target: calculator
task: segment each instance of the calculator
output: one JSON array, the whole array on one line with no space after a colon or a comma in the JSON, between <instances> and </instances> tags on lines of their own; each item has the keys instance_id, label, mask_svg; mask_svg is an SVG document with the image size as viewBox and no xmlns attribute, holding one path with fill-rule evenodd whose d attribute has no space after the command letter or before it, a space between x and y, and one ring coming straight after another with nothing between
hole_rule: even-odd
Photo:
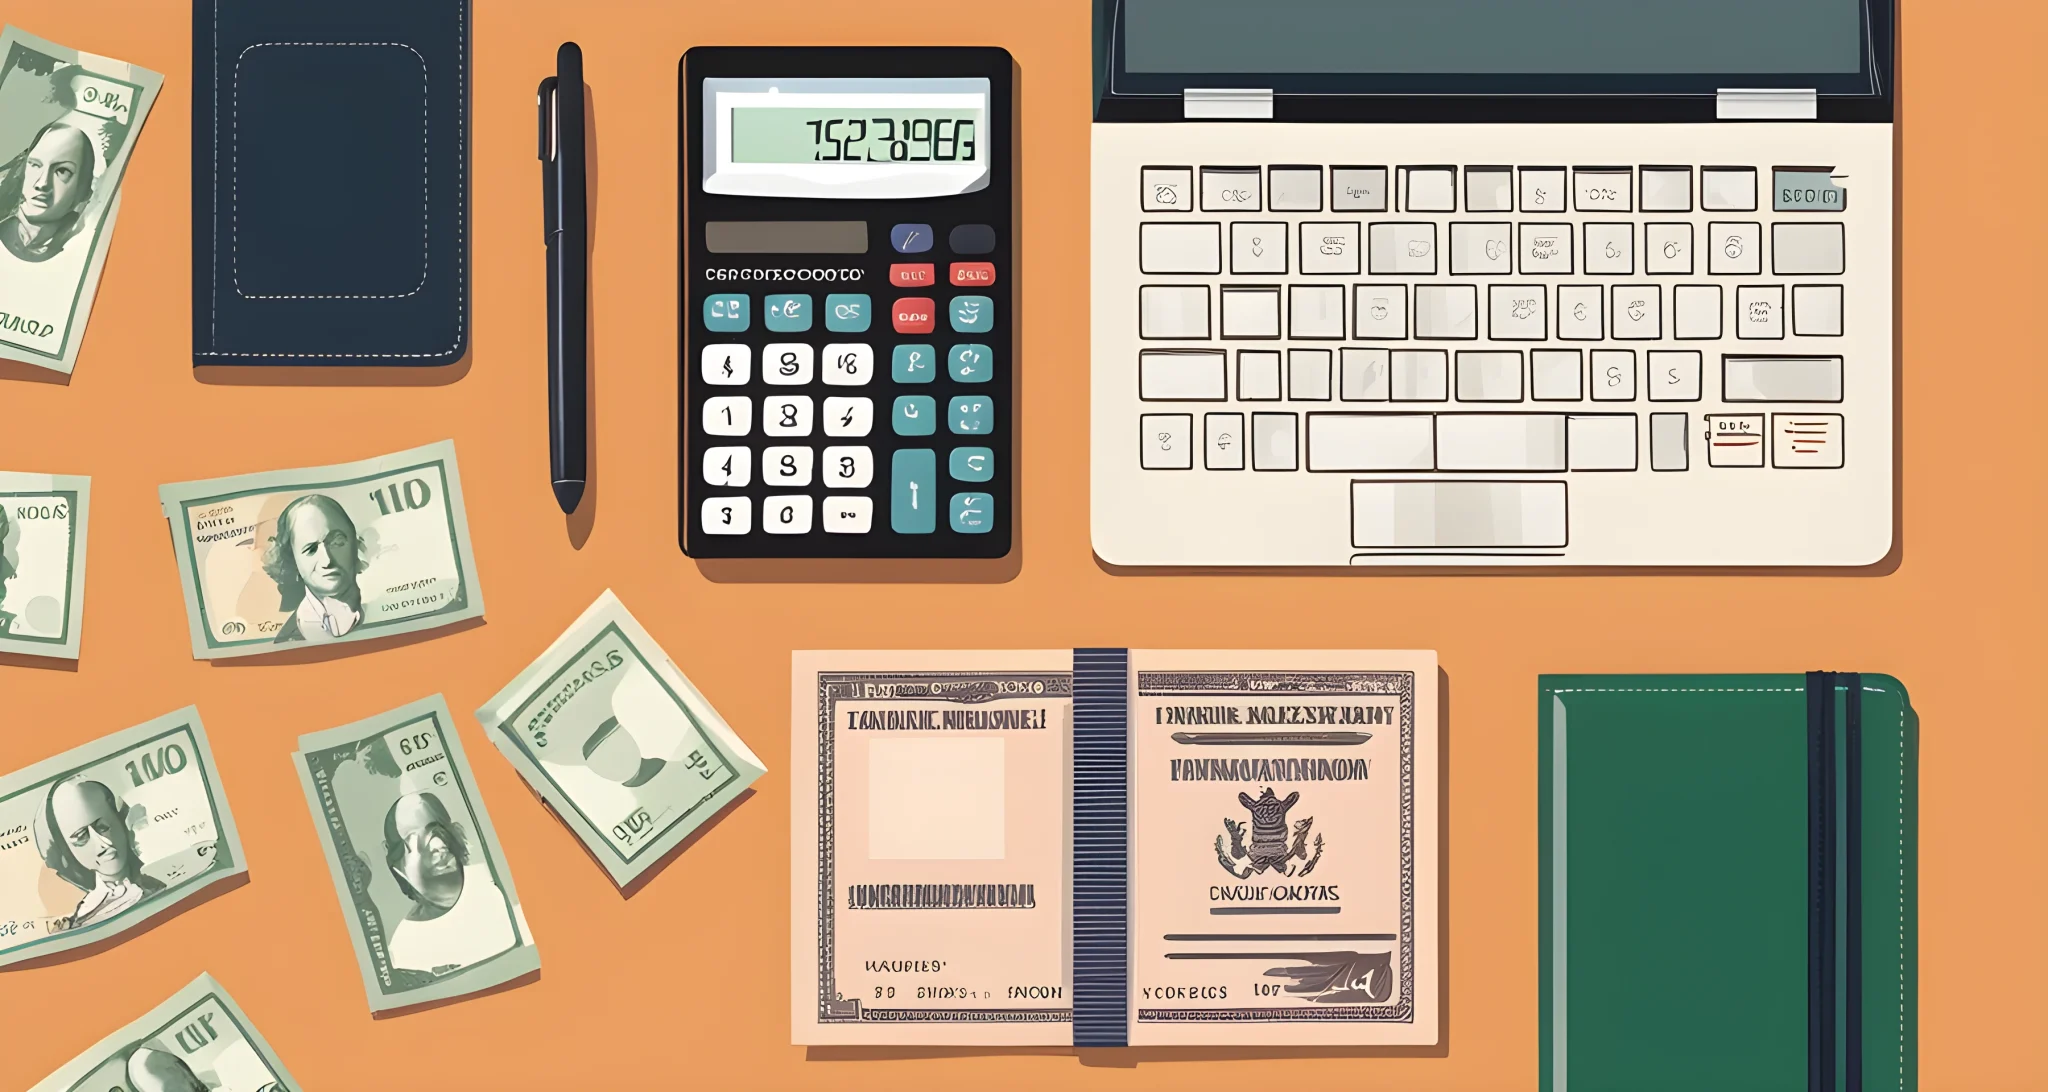
<instances>
[{"instance_id":1,"label":"calculator","mask_svg":"<svg viewBox=\"0 0 2048 1092\"><path fill-rule=\"evenodd\" d=\"M685 554L699 558L1000 558L1010 552L1014 524L1012 63L1005 49L978 47L695 48L680 65L681 248L679 537Z\"/></svg>"}]
</instances>

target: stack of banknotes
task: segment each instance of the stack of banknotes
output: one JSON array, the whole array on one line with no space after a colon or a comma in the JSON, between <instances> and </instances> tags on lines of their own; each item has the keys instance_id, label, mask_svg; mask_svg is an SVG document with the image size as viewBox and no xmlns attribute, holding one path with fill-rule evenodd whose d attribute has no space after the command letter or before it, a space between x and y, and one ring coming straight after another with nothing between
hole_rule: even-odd
<instances>
[{"instance_id":1,"label":"stack of banknotes","mask_svg":"<svg viewBox=\"0 0 2048 1092\"><path fill-rule=\"evenodd\" d=\"M453 443L443 442L359 462L165 485L159 492L184 596L194 658L274 656L313 644L360 644L479 619L484 614ZM510 866L445 699L435 694L357 722L301 736L293 757L371 1010L384 1015L525 981L541 964ZM743 796L765 767L615 595L608 590L475 715L492 743L618 887L647 883L684 842ZM242 847L198 710L188 708L132 727L0 778L0 967L109 946L205 891L249 879ZM47 1088L292 1088L281 1064L225 992L206 977L58 1071ZM86 479L0 474L6 520L0 648L75 657L89 496Z\"/></svg>"},{"instance_id":2,"label":"stack of banknotes","mask_svg":"<svg viewBox=\"0 0 2048 1092\"><path fill-rule=\"evenodd\" d=\"M0 167L0 357L68 375L74 367L120 207L120 188L130 156L163 80L159 74L118 60L71 49L8 26L0 38L0 156L8 157Z\"/></svg>"}]
</instances>

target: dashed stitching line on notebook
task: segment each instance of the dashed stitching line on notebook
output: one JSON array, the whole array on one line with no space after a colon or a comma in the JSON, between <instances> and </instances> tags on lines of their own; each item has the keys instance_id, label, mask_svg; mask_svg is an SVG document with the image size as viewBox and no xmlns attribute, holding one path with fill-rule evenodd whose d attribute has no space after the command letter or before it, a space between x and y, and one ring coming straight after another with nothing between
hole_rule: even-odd
<instances>
[{"instance_id":1,"label":"dashed stitching line on notebook","mask_svg":"<svg viewBox=\"0 0 2048 1092\"><path fill-rule=\"evenodd\" d=\"M424 353L305 353L301 352L207 351L195 352L195 356L208 357L322 359L396 359L437 357L461 346L466 324L466 235L467 195L466 191L467 135L464 123L466 112L466 67L468 52L465 15L467 3L457 4L457 43L456 90L457 122L455 253L457 301L455 339L447 349ZM216 329L218 301L217 283L218 225L218 30L219 2L215 1L215 25L214 122L215 128L213 186L215 209L213 220L214 240L215 292L211 294Z\"/></svg>"},{"instance_id":2,"label":"dashed stitching line on notebook","mask_svg":"<svg viewBox=\"0 0 2048 1092\"><path fill-rule=\"evenodd\" d=\"M244 48L238 56L235 68L234 97L231 104L232 134L235 144L230 166L231 210L231 277L237 295L247 299L336 299L359 300L402 299L418 294L427 282L430 260L429 98L426 61L416 48L401 42L334 42L273 41L255 43ZM419 281L412 290L401 294L257 294L243 292L239 282L239 115L240 67L247 55L256 48L277 47L329 47L400 48L412 53L420 64L422 88L422 267Z\"/></svg>"},{"instance_id":3,"label":"dashed stitching line on notebook","mask_svg":"<svg viewBox=\"0 0 2048 1092\"><path fill-rule=\"evenodd\" d=\"M1899 835L1896 841L1898 897L1898 975L1899 1089L1906 1089L1905 1070L1906 1025L1904 875L1903 863L1905 756L1904 719L1905 708L1902 702L1899 717ZM1553 694L1582 693L1801 693L1804 688L1723 687L1679 688L1632 688L1589 687L1585 688L1560 688L1547 691ZM1864 686L1864 692L1884 694L1889 693L1880 687Z\"/></svg>"}]
</instances>

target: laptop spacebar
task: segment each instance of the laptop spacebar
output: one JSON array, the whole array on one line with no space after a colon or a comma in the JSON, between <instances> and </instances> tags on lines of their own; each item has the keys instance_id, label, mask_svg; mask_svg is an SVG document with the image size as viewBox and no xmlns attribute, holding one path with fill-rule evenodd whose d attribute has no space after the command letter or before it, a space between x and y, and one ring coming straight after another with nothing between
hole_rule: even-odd
<instances>
[{"instance_id":1,"label":"laptop spacebar","mask_svg":"<svg viewBox=\"0 0 2048 1092\"><path fill-rule=\"evenodd\" d=\"M1490 548L1562 548L1567 544L1566 483L1559 481L1353 481L1351 487L1353 545L1357 547L1383 549Z\"/></svg>"}]
</instances>

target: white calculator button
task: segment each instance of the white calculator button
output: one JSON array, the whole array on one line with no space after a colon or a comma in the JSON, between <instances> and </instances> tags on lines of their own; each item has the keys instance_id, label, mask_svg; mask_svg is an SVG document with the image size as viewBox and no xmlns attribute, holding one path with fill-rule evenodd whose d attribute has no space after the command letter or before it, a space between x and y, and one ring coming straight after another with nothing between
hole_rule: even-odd
<instances>
[{"instance_id":1,"label":"white calculator button","mask_svg":"<svg viewBox=\"0 0 2048 1092\"><path fill-rule=\"evenodd\" d=\"M771 486L802 487L810 484L815 454L811 448L798 446L769 446L762 450L761 478L764 485Z\"/></svg>"},{"instance_id":2,"label":"white calculator button","mask_svg":"<svg viewBox=\"0 0 2048 1092\"><path fill-rule=\"evenodd\" d=\"M825 385L844 386L864 386L874 377L874 356L872 346L864 343L837 343L826 345L823 350L824 368L822 380Z\"/></svg>"},{"instance_id":3,"label":"white calculator button","mask_svg":"<svg viewBox=\"0 0 2048 1092\"><path fill-rule=\"evenodd\" d=\"M829 488L860 489L869 485L873 475L872 449L864 446L828 446L823 451L822 481Z\"/></svg>"},{"instance_id":4,"label":"white calculator button","mask_svg":"<svg viewBox=\"0 0 2048 1092\"><path fill-rule=\"evenodd\" d=\"M871 399L864 397L827 397L824 402L824 435L835 437L865 437L872 430L873 404Z\"/></svg>"},{"instance_id":5,"label":"white calculator button","mask_svg":"<svg viewBox=\"0 0 2048 1092\"><path fill-rule=\"evenodd\" d=\"M707 534L722 535L745 535L751 531L751 501L744 497L706 499L701 506L701 522Z\"/></svg>"},{"instance_id":6,"label":"white calculator button","mask_svg":"<svg viewBox=\"0 0 2048 1092\"><path fill-rule=\"evenodd\" d=\"M813 499L806 494L769 496L763 499L762 516L763 530L770 534L807 534L811 529L813 513Z\"/></svg>"},{"instance_id":7,"label":"white calculator button","mask_svg":"<svg viewBox=\"0 0 2048 1092\"><path fill-rule=\"evenodd\" d=\"M720 396L706 399L703 411L703 431L709 435L724 436L745 436L750 432L752 404L745 396Z\"/></svg>"},{"instance_id":8,"label":"white calculator button","mask_svg":"<svg viewBox=\"0 0 2048 1092\"><path fill-rule=\"evenodd\" d=\"M792 396L770 396L762 399L763 431L764 435L796 437L809 435L812 430L813 400L810 396L796 395Z\"/></svg>"},{"instance_id":9,"label":"white calculator button","mask_svg":"<svg viewBox=\"0 0 2048 1092\"><path fill-rule=\"evenodd\" d=\"M812 382L815 366L815 348L806 343L770 343L763 347L761 365L763 382L772 385L803 386Z\"/></svg>"},{"instance_id":10,"label":"white calculator button","mask_svg":"<svg viewBox=\"0 0 2048 1092\"><path fill-rule=\"evenodd\" d=\"M705 383L715 385L744 385L750 381L751 369L751 347L744 344L713 344L704 346L701 356L701 375Z\"/></svg>"},{"instance_id":11,"label":"white calculator button","mask_svg":"<svg viewBox=\"0 0 2048 1092\"><path fill-rule=\"evenodd\" d=\"M743 488L750 483L751 449L743 446L720 446L705 449L702 468L702 475L705 482L713 486Z\"/></svg>"},{"instance_id":12,"label":"white calculator button","mask_svg":"<svg viewBox=\"0 0 2048 1092\"><path fill-rule=\"evenodd\" d=\"M823 529L828 533L841 533L864 534L869 532L872 522L873 498L861 496L829 496L823 500Z\"/></svg>"}]
</instances>

